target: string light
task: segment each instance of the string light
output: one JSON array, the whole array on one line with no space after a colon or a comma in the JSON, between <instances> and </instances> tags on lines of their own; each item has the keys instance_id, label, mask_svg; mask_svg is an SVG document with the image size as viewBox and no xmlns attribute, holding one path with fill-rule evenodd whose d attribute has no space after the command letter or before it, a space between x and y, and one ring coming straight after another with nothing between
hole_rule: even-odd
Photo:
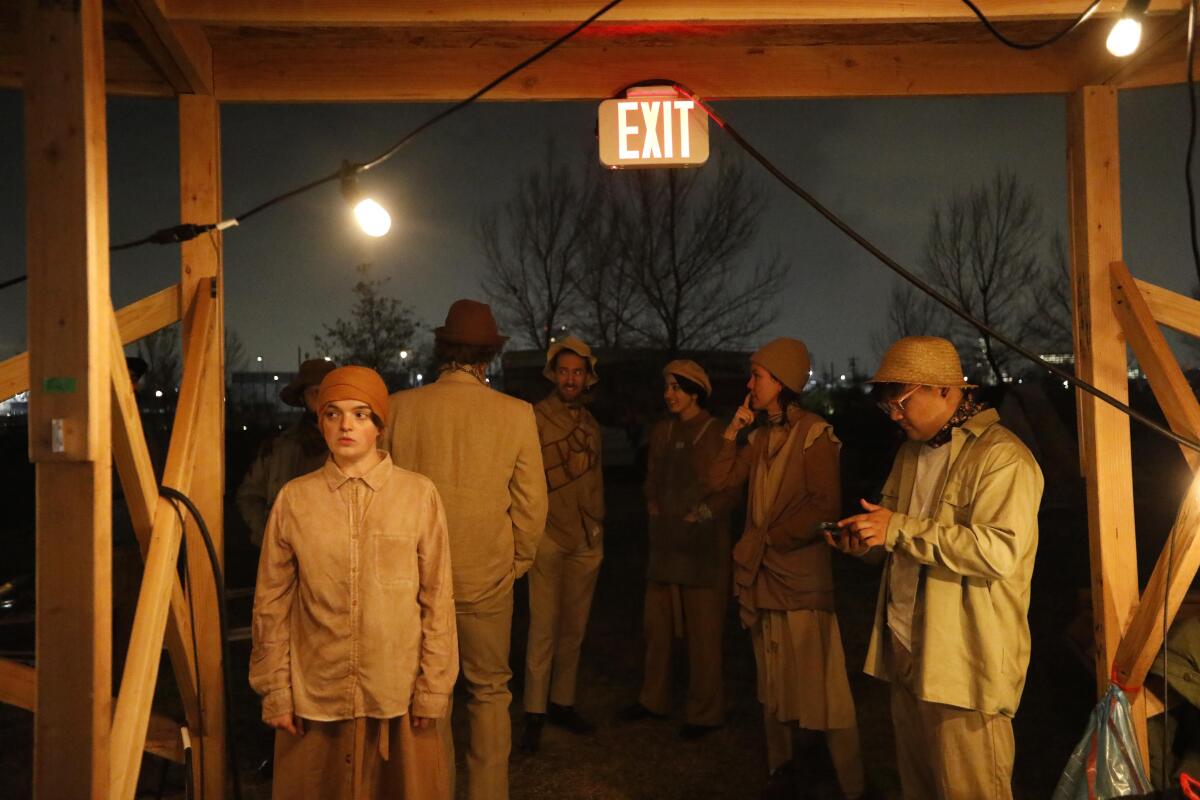
<instances>
[{"instance_id":1,"label":"string light","mask_svg":"<svg viewBox=\"0 0 1200 800\"><path fill-rule=\"evenodd\" d=\"M1118 57L1127 57L1137 50L1140 43L1142 31L1142 20L1148 8L1149 0L1128 0L1121 16L1112 28L1106 42L1106 47L1111 54Z\"/></svg>"},{"instance_id":2,"label":"string light","mask_svg":"<svg viewBox=\"0 0 1200 800\"><path fill-rule=\"evenodd\" d=\"M355 176L361 168L343 161L341 180L341 190L344 198L353 210L354 217L363 231L369 236L377 238L386 235L391 227L391 216L377 201L364 195Z\"/></svg>"}]
</instances>

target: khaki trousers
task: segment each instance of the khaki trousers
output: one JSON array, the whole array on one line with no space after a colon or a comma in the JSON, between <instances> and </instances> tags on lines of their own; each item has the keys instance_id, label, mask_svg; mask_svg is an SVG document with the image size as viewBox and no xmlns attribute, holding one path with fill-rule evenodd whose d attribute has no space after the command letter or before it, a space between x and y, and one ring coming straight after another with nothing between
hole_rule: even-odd
<instances>
[{"instance_id":1,"label":"khaki trousers","mask_svg":"<svg viewBox=\"0 0 1200 800\"><path fill-rule=\"evenodd\" d=\"M275 800L448 800L451 796L450 769L434 728L413 729L408 715L386 720L361 718L329 722L305 721L306 732L300 737L276 730L274 777L271 796Z\"/></svg>"},{"instance_id":2,"label":"khaki trousers","mask_svg":"<svg viewBox=\"0 0 1200 800\"><path fill-rule=\"evenodd\" d=\"M914 658L892 635L890 657L891 705L899 771L904 800L1012 800L1011 782L1015 745L1010 718L921 700L913 694Z\"/></svg>"},{"instance_id":3,"label":"khaki trousers","mask_svg":"<svg viewBox=\"0 0 1200 800\"><path fill-rule=\"evenodd\" d=\"M483 607L476 606L469 612L459 611L456 616L462 679L468 691L467 711L469 724L469 741L466 761L468 790L467 797L471 800L508 800L508 761L511 748L510 693L508 685L511 675L509 660L513 603L513 593L509 590ZM438 722L449 765L454 765L454 745L450 720L453 709L453 695L446 717ZM454 783L452 771L451 789Z\"/></svg>"},{"instance_id":4,"label":"khaki trousers","mask_svg":"<svg viewBox=\"0 0 1200 800\"><path fill-rule=\"evenodd\" d=\"M554 541L550 535L544 535L540 541L534 563L529 573L530 619L526 657L526 672L523 702L526 713L545 713L547 701L566 706L574 705L580 652L603 553L601 545L566 548Z\"/></svg>"},{"instance_id":5,"label":"khaki trousers","mask_svg":"<svg viewBox=\"0 0 1200 800\"><path fill-rule=\"evenodd\" d=\"M646 650L643 684L639 699L642 706L656 714L668 714L670 704L670 665L677 613L673 596L678 596L683 625L682 634L687 638L688 658L688 687L685 717L686 723L709 726L721 725L724 717L721 651L723 623L728 593L721 588L693 587L648 580L644 605L644 631Z\"/></svg>"}]
</instances>

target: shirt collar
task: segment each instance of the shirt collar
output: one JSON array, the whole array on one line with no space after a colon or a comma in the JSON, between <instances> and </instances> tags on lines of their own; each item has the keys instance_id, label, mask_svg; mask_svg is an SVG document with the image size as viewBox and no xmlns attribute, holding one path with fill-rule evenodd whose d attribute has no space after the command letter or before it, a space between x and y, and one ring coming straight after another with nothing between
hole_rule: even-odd
<instances>
[{"instance_id":1,"label":"shirt collar","mask_svg":"<svg viewBox=\"0 0 1200 800\"><path fill-rule=\"evenodd\" d=\"M362 476L363 482L373 491L379 491L386 483L392 472L392 461L389 454L384 451L378 451L382 457L379 463ZM336 491L352 478L344 473L331 456L321 469L330 491Z\"/></svg>"},{"instance_id":2,"label":"shirt collar","mask_svg":"<svg viewBox=\"0 0 1200 800\"><path fill-rule=\"evenodd\" d=\"M456 382L480 385L486 385L472 374L459 370L447 370L440 373L436 382Z\"/></svg>"}]
</instances>

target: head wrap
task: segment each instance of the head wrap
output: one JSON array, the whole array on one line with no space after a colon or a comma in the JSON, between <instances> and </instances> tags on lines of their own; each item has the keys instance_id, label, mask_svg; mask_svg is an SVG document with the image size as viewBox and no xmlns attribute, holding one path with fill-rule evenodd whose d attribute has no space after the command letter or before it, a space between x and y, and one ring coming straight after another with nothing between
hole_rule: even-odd
<instances>
[{"instance_id":1,"label":"head wrap","mask_svg":"<svg viewBox=\"0 0 1200 800\"><path fill-rule=\"evenodd\" d=\"M331 370L321 382L317 405L320 410L330 403L343 400L357 400L368 406L381 424L386 425L389 395L386 385L380 375L374 369L358 366L347 366Z\"/></svg>"}]
</instances>

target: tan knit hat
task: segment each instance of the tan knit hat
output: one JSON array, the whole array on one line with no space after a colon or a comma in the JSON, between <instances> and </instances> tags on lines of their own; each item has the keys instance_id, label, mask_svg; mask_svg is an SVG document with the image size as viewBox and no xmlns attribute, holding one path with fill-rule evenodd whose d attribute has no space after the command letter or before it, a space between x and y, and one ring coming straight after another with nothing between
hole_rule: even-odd
<instances>
[{"instance_id":1,"label":"tan knit hat","mask_svg":"<svg viewBox=\"0 0 1200 800\"><path fill-rule=\"evenodd\" d=\"M586 343L574 336L568 336L556 340L548 349L543 375L553 383L556 379L554 368L554 361L559 352L566 350L572 352L586 360L590 368L584 385L589 388L598 383L598 377L596 369L597 361L590 348Z\"/></svg>"},{"instance_id":2,"label":"tan knit hat","mask_svg":"<svg viewBox=\"0 0 1200 800\"><path fill-rule=\"evenodd\" d=\"M685 378L700 386L704 390L706 397L710 397L712 393L711 381L703 368L694 361L686 359L678 359L670 362L663 368L663 376L675 375Z\"/></svg>"},{"instance_id":3,"label":"tan knit hat","mask_svg":"<svg viewBox=\"0 0 1200 800\"><path fill-rule=\"evenodd\" d=\"M375 370L360 366L346 366L331 370L321 382L317 408L323 409L327 404L342 400L357 400L367 405L378 419L381 425L386 426L389 403L389 397L386 385L382 378Z\"/></svg>"},{"instance_id":4,"label":"tan knit hat","mask_svg":"<svg viewBox=\"0 0 1200 800\"><path fill-rule=\"evenodd\" d=\"M913 336L900 339L891 345L885 354L876 373L868 382L907 384L942 387L974 388L975 384L966 383L957 351L951 341L940 337Z\"/></svg>"},{"instance_id":5,"label":"tan knit hat","mask_svg":"<svg viewBox=\"0 0 1200 800\"><path fill-rule=\"evenodd\" d=\"M767 370L782 384L796 393L801 393L809 381L810 357L806 345L800 340L787 337L780 337L763 346L751 356L751 363L757 364Z\"/></svg>"}]
</instances>

